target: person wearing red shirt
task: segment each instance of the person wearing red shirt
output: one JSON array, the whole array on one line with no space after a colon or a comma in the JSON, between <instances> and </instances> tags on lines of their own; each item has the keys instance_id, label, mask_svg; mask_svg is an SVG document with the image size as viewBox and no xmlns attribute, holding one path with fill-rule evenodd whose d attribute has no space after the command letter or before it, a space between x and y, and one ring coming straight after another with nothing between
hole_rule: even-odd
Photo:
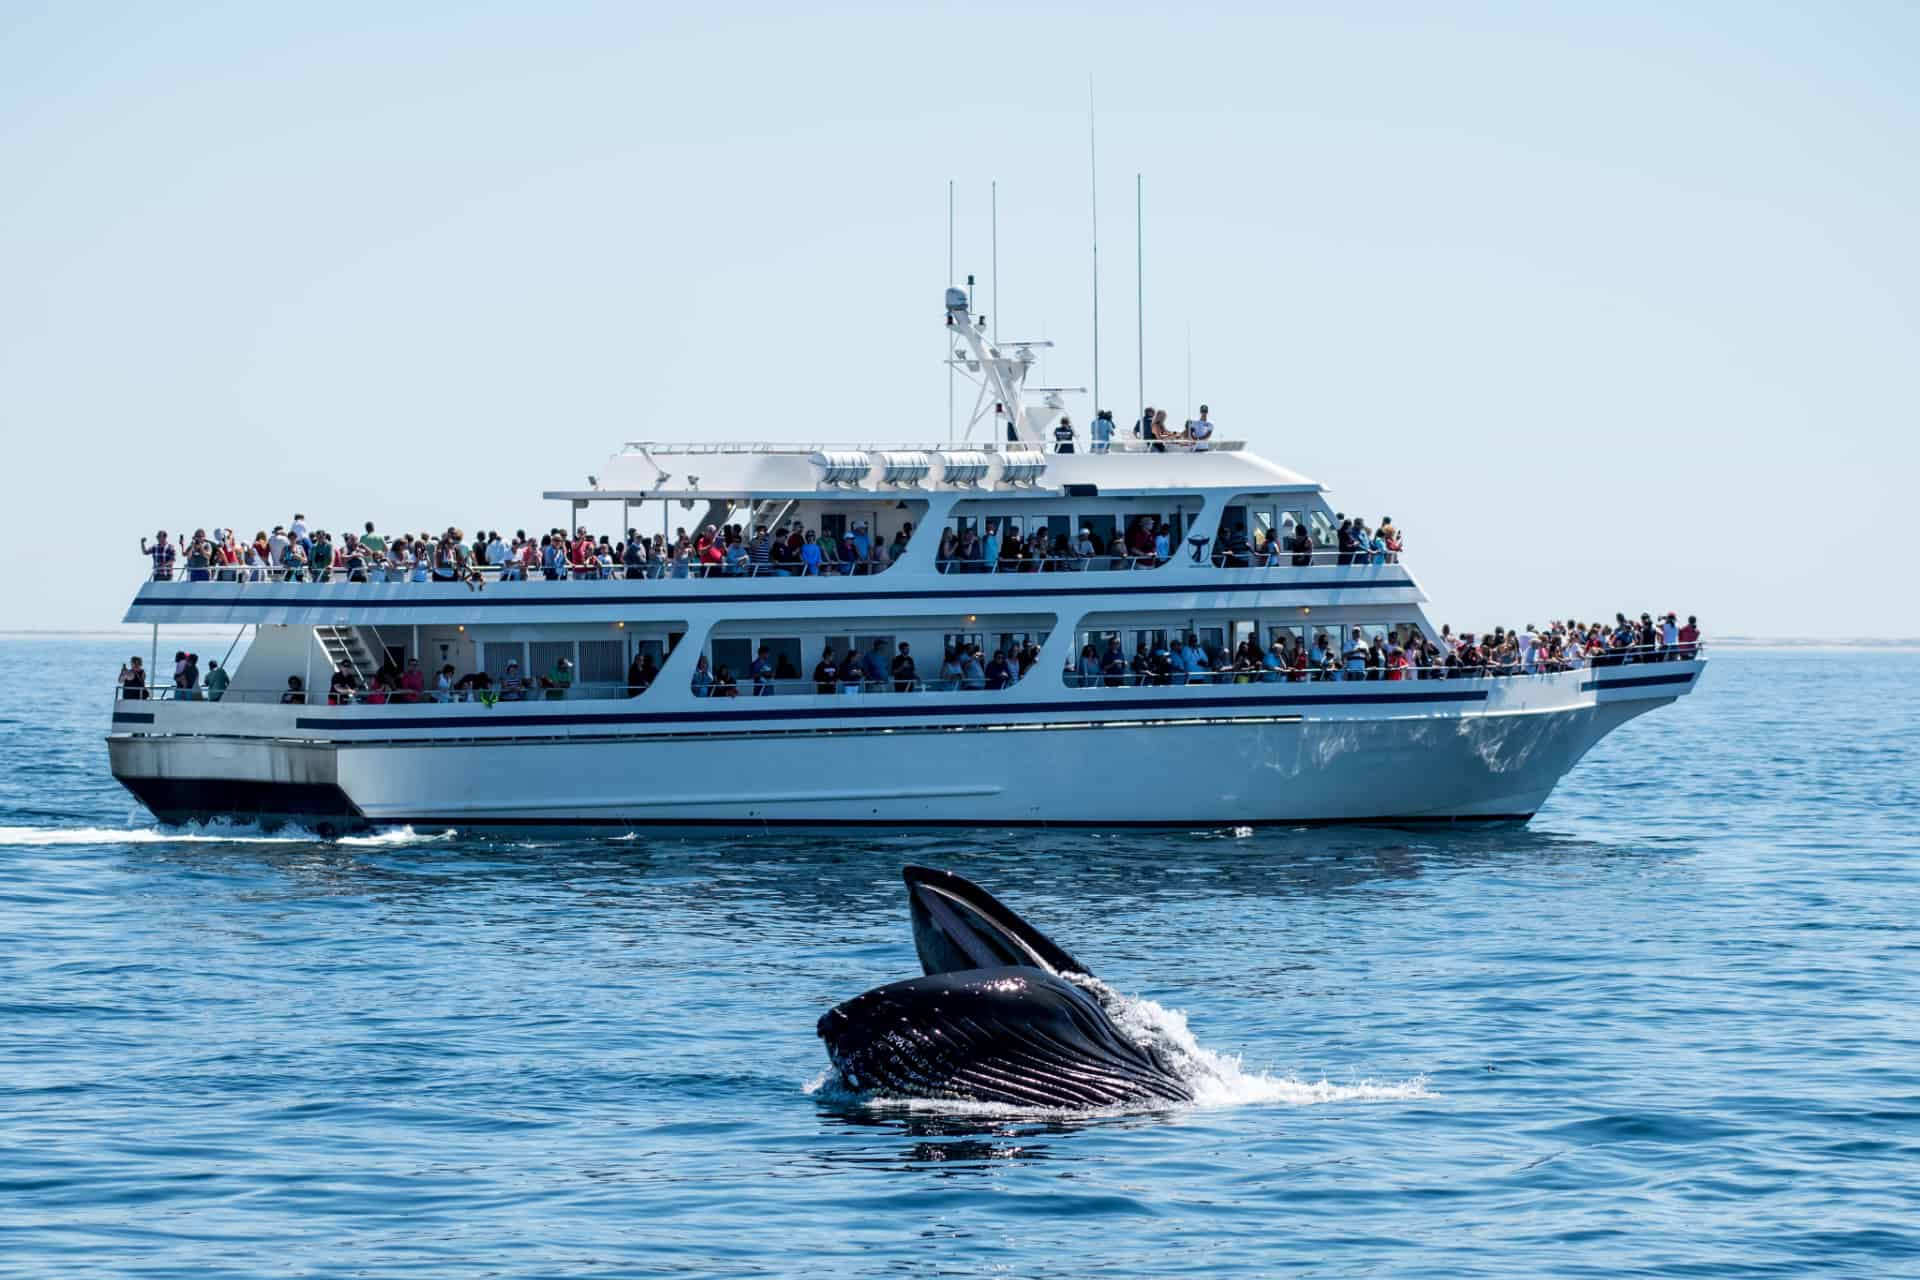
<instances>
[{"instance_id":1,"label":"person wearing red shirt","mask_svg":"<svg viewBox=\"0 0 1920 1280\"><path fill-rule=\"evenodd\" d=\"M401 680L402 694L395 700L409 703L422 701L424 695L425 685L425 676L417 658L410 658L407 663L407 668Z\"/></svg>"},{"instance_id":2,"label":"person wearing red shirt","mask_svg":"<svg viewBox=\"0 0 1920 1280\"><path fill-rule=\"evenodd\" d=\"M1677 637L1679 644L1679 656L1683 661L1697 656L1697 650L1700 638L1700 630L1697 623L1697 617L1690 614L1687 623L1679 629Z\"/></svg>"}]
</instances>

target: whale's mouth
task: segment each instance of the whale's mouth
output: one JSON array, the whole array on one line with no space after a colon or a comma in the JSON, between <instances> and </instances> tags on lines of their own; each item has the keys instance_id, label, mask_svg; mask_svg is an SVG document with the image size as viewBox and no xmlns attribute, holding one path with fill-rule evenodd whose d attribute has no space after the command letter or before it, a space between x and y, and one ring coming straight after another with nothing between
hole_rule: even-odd
<instances>
[{"instance_id":1,"label":"whale's mouth","mask_svg":"<svg viewBox=\"0 0 1920 1280\"><path fill-rule=\"evenodd\" d=\"M1036 968L1053 975L1091 975L1087 968L1048 937L980 887L953 873L908 865L904 870L916 947L926 975L1011 966Z\"/></svg>"}]
</instances>

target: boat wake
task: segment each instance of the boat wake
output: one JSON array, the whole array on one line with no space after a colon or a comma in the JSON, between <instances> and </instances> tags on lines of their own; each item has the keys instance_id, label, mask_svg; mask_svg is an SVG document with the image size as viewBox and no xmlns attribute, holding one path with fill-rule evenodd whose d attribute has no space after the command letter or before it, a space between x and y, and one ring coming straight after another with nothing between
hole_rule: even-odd
<instances>
[{"instance_id":1,"label":"boat wake","mask_svg":"<svg viewBox=\"0 0 1920 1280\"><path fill-rule=\"evenodd\" d=\"M217 822L176 827L97 828L59 828L0 826L0 847L34 847L141 844L237 844L282 845L323 844L350 847L395 847L453 839L455 832L417 833L410 827L391 828L365 835L328 838L302 827L286 825L267 830L251 824Z\"/></svg>"},{"instance_id":2,"label":"boat wake","mask_svg":"<svg viewBox=\"0 0 1920 1280\"><path fill-rule=\"evenodd\" d=\"M1239 1055L1222 1054L1201 1046L1189 1028L1185 1012L1122 994L1096 978L1073 974L1068 979L1094 993L1125 1036L1162 1053L1194 1093L1194 1102L1172 1106L1156 1103L1087 1110L1018 1107L1005 1104L955 1099L899 1098L847 1089L831 1068L806 1083L804 1092L820 1099L859 1105L876 1110L963 1116L995 1116L1043 1119L1068 1119L1193 1109L1202 1110L1254 1105L1308 1106L1335 1103L1401 1102L1432 1098L1425 1075L1399 1081L1356 1080L1344 1084L1248 1070Z\"/></svg>"}]
</instances>

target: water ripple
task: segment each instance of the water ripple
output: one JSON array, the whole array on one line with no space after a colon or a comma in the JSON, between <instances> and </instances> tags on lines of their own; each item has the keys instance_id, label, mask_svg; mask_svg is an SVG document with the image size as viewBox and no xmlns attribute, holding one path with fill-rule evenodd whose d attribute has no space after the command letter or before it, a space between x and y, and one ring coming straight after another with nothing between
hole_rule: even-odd
<instances>
[{"instance_id":1,"label":"water ripple","mask_svg":"<svg viewBox=\"0 0 1920 1280\"><path fill-rule=\"evenodd\" d=\"M152 827L105 775L97 675L119 660L105 645L4 641L9 667L48 691L44 713L0 742L0 1276L515 1275L1764 1276L1920 1274L1920 1004L1912 926L1920 911L1911 828L1920 779L1920 657L1897 654L1728 654L1699 692L1602 742L1529 828L1466 832L1224 830L1183 835L1020 834L493 840L398 831L329 844L302 832ZM812 1021L829 1005L913 968L897 866L947 864L990 885L1092 962L1146 1023L1187 1046L1202 1105L1141 1114L1037 1115L848 1097L829 1087Z\"/></svg>"}]
</instances>

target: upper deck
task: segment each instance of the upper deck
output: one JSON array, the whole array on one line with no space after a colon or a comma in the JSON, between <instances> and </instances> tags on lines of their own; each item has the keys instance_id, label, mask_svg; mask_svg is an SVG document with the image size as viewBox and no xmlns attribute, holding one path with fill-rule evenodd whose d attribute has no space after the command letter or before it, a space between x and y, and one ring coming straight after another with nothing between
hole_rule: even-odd
<instances>
[{"instance_id":1,"label":"upper deck","mask_svg":"<svg viewBox=\"0 0 1920 1280\"><path fill-rule=\"evenodd\" d=\"M586 488L548 490L545 499L572 502L707 501L717 496L788 500L835 495L943 493L966 494L1013 493L1059 496L1091 487L1108 496L1156 496L1238 489L1283 493L1319 493L1318 483L1248 451L1242 441L1170 441L1161 444L1117 436L1106 442L1094 442L1082 431L1068 453L1026 442L948 442L944 443L630 442L592 475Z\"/></svg>"},{"instance_id":2,"label":"upper deck","mask_svg":"<svg viewBox=\"0 0 1920 1280\"><path fill-rule=\"evenodd\" d=\"M1156 450L1131 439L1097 451L1044 452L1027 445L930 446L634 443L608 461L584 489L546 491L547 500L565 503L564 536L608 539L612 563L573 565L554 578L534 563L484 566L436 581L421 563L395 564L376 552L350 568L336 543L326 575L266 563L175 565L170 578L145 582L124 618L133 623L337 625L610 620L672 608L684 615L718 606L759 606L802 614L877 608L1017 608L1114 595L1167 605L1419 603L1425 598L1404 565L1356 562L1334 546L1332 516L1318 484L1228 442L1216 448ZM763 529L817 542L828 551L818 567L759 563L736 548ZM707 564L673 550L707 534L728 540L727 560ZM1012 562L978 550L990 537L1024 544ZM858 561L841 561L831 549L851 534L862 543ZM629 540L650 544L643 565L622 561ZM1310 552L1282 547L1297 529L1309 531Z\"/></svg>"}]
</instances>

